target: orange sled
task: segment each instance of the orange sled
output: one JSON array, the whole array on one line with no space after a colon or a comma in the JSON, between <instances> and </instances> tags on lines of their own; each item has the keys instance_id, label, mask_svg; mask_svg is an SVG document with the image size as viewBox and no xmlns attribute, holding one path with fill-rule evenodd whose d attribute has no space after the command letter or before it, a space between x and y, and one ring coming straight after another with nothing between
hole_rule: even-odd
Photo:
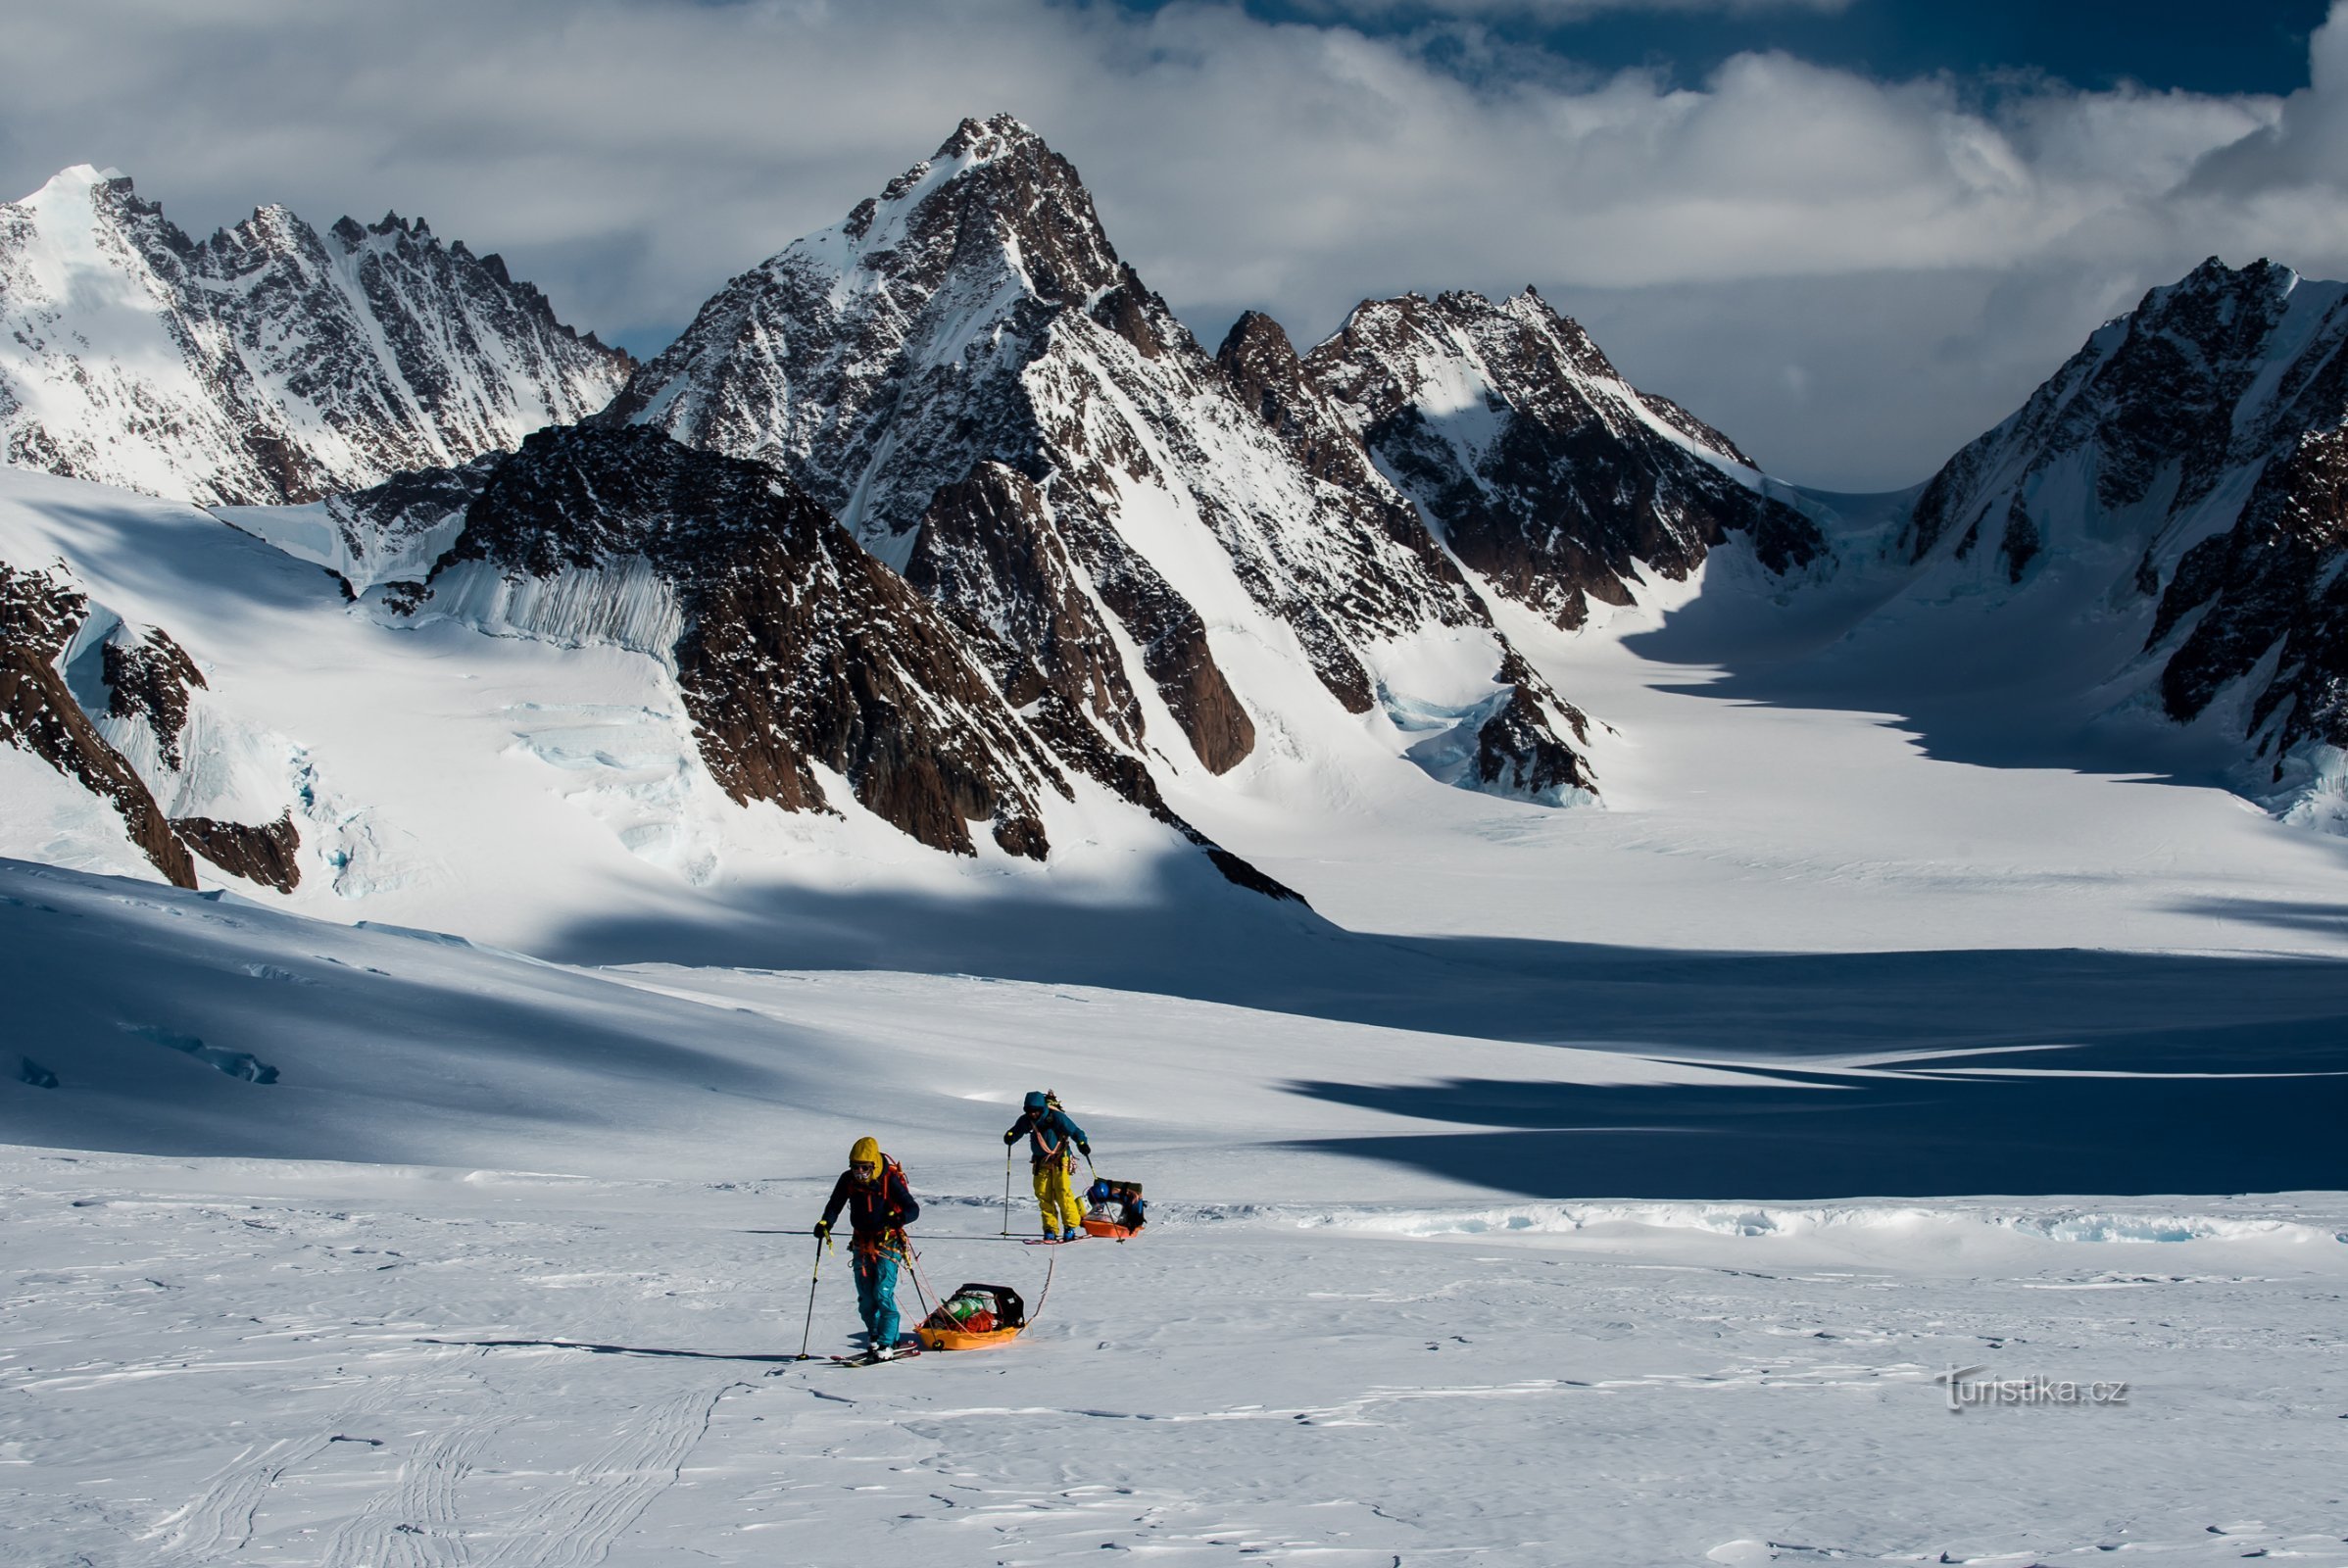
<instances>
[{"instance_id":1,"label":"orange sled","mask_svg":"<svg viewBox=\"0 0 2348 1568\"><path fill-rule=\"evenodd\" d=\"M1099 1219L1087 1218L1082 1221L1083 1230L1090 1236L1123 1241L1136 1233L1133 1229L1109 1219Z\"/></svg>"},{"instance_id":2,"label":"orange sled","mask_svg":"<svg viewBox=\"0 0 2348 1568\"><path fill-rule=\"evenodd\" d=\"M1019 1337L1025 1325L982 1333L973 1333L953 1329L935 1328L924 1325L915 1331L922 1345L927 1350L973 1350L1006 1344Z\"/></svg>"},{"instance_id":3,"label":"orange sled","mask_svg":"<svg viewBox=\"0 0 2348 1568\"><path fill-rule=\"evenodd\" d=\"M1027 1326L1023 1301L1016 1291L1003 1286L970 1283L960 1286L918 1326L916 1333L925 1350L973 1350L1008 1344Z\"/></svg>"}]
</instances>

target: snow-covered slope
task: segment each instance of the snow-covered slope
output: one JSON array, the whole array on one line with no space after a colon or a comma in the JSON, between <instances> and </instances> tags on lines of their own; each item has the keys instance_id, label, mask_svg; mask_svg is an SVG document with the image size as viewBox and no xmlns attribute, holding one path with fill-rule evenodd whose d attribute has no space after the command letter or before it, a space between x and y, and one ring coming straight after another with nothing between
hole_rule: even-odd
<instances>
[{"instance_id":1,"label":"snow-covered slope","mask_svg":"<svg viewBox=\"0 0 2348 1568\"><path fill-rule=\"evenodd\" d=\"M501 259L439 241L424 224L390 217L369 227L345 218L322 235L279 206L195 243L121 175L82 167L67 170L25 200L0 207L0 421L8 463L204 503L304 502L371 484L401 470L460 464L548 424L574 419L606 403L633 362L558 322L540 291L510 277Z\"/></svg>"},{"instance_id":2,"label":"snow-covered slope","mask_svg":"<svg viewBox=\"0 0 2348 1568\"><path fill-rule=\"evenodd\" d=\"M1064 716L1176 789L1258 761L1257 775L1415 750L1435 772L1474 786L1556 801L1588 791L1581 717L1508 646L1472 587L1301 376L1287 339L1266 321L1243 322L1218 364L1112 249L1073 170L1015 120L973 121L836 227L807 238L726 286L675 345L639 369L607 417L654 425L690 444L781 466L948 612L988 629L1035 665Z\"/></svg>"}]
</instances>

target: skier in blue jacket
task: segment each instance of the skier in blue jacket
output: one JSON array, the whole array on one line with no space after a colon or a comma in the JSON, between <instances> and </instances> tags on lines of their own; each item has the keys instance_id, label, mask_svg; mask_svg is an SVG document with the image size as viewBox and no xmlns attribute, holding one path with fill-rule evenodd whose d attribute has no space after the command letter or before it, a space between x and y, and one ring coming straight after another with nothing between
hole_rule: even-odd
<instances>
[{"instance_id":1,"label":"skier in blue jacket","mask_svg":"<svg viewBox=\"0 0 2348 1568\"><path fill-rule=\"evenodd\" d=\"M1077 1154L1090 1155L1089 1142L1083 1130L1070 1118L1048 1091L1036 1091L1025 1095L1022 1114L1003 1137L1007 1148L1024 1135L1029 1141L1034 1193L1041 1206L1043 1235L1048 1242L1081 1237L1083 1212L1072 1181Z\"/></svg>"}]
</instances>

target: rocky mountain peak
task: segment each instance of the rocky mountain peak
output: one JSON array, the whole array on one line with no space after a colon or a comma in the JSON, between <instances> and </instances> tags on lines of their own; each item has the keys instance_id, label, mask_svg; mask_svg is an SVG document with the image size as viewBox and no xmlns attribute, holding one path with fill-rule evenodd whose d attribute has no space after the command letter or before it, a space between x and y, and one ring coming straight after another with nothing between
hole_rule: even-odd
<instances>
[{"instance_id":1,"label":"rocky mountain peak","mask_svg":"<svg viewBox=\"0 0 2348 1568\"><path fill-rule=\"evenodd\" d=\"M782 466L885 558L898 562L936 491L968 477L973 464L998 459L1033 470L1032 441L1008 434L1025 393L1016 377L1043 347L1061 311L1084 310L1149 356L1181 334L1179 326L1115 255L1075 169L1015 119L966 120L931 158L910 167L834 226L805 238L727 284L670 348L639 369L603 417L655 424L687 443ZM885 438L909 422L939 427L917 447Z\"/></svg>"},{"instance_id":2,"label":"rocky mountain peak","mask_svg":"<svg viewBox=\"0 0 2348 1568\"><path fill-rule=\"evenodd\" d=\"M23 202L0 206L0 430L10 463L206 504L278 504L356 489L404 470L459 465L483 452L513 447L530 429L582 416L607 402L634 362L561 323L540 291L395 214L368 227L346 219L322 235L282 206L267 206L197 244L135 192L128 177L77 165Z\"/></svg>"},{"instance_id":3,"label":"rocky mountain peak","mask_svg":"<svg viewBox=\"0 0 2348 1568\"><path fill-rule=\"evenodd\" d=\"M2124 691L2149 690L2166 715L2240 737L2243 788L2285 810L2309 806L2338 765L2317 749L2348 750L2348 599L2340 587L2348 551L2348 284L2311 281L2264 259L2236 270L2212 257L2175 283L2148 291L2133 311L2103 325L2010 417L1960 452L1921 490L1895 548L1915 569L1942 579L1972 573L1994 606L2041 602L2067 591L2092 594L2091 621L2142 628L2136 662L2098 674ZM2327 811L2342 815L2335 786Z\"/></svg>"},{"instance_id":4,"label":"rocky mountain peak","mask_svg":"<svg viewBox=\"0 0 2348 1568\"><path fill-rule=\"evenodd\" d=\"M984 122L967 119L932 157L902 172L835 228L802 241L777 262L876 273L934 288L943 285L949 272L982 272L1041 299L1059 303L1082 302L1123 280L1124 272L1076 170L1027 127L1005 114Z\"/></svg>"},{"instance_id":5,"label":"rocky mountain peak","mask_svg":"<svg viewBox=\"0 0 2348 1568\"><path fill-rule=\"evenodd\" d=\"M2042 504L2062 475L2092 492L2094 508L2112 517L2147 551L2147 580L2158 579L2155 541L2213 496L2226 472L2264 461L2278 445L2338 417L2325 370L2348 329L2343 285L2304 283L2289 270L2262 260L2236 270L2212 257L2176 284L2152 289L2133 312L2105 324L2011 417L1964 449L1927 483L1903 538L1908 558L1919 563L1935 551L1995 554L2014 582L2048 546L2062 547L2067 509Z\"/></svg>"}]
</instances>

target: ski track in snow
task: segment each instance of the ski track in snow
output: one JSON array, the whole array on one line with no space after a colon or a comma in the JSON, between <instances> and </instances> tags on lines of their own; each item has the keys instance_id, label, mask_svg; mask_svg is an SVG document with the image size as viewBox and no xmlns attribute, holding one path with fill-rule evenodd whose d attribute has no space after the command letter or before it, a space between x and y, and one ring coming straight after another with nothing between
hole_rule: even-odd
<instances>
[{"instance_id":1,"label":"ski track in snow","mask_svg":"<svg viewBox=\"0 0 2348 1568\"><path fill-rule=\"evenodd\" d=\"M507 1423L504 1419L478 1419L445 1429L417 1445L412 1457L402 1459L395 1484L381 1493L337 1532L321 1558L321 1568L451 1568L472 1561L460 1532L459 1490L482 1445Z\"/></svg>"}]
</instances>

